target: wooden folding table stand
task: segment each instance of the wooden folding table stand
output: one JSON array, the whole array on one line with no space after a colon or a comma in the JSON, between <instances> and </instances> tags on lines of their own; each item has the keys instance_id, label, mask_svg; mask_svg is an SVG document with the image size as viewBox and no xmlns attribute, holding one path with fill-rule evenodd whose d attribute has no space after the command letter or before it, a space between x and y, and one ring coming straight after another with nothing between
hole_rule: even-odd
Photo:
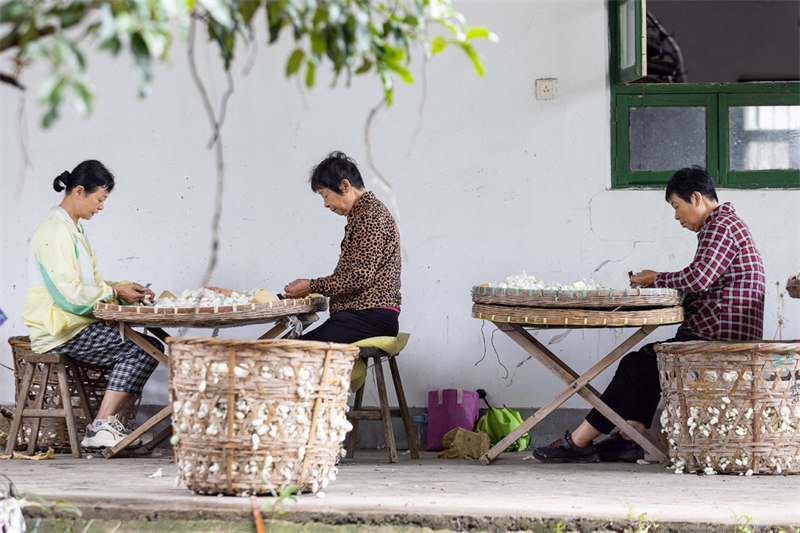
<instances>
[{"instance_id":1,"label":"wooden folding table stand","mask_svg":"<svg viewBox=\"0 0 800 533\"><path fill-rule=\"evenodd\" d=\"M483 455L479 458L483 464L487 465L516 441L573 395L579 395L660 462L665 463L669 460L664 452L646 437L637 431L602 400L598 391L590 385L591 381L661 325L674 324L683 321L683 308L677 305L680 301L679 293L665 289L637 289L621 291L558 291L499 290L485 287L473 287L473 317L490 321L568 386ZM631 327L638 326L637 330L602 359L581 375L577 373L525 329L528 328L578 328ZM526 306L531 304L545 306L539 308ZM613 309L603 308L611 305L618 306Z\"/></svg>"}]
</instances>

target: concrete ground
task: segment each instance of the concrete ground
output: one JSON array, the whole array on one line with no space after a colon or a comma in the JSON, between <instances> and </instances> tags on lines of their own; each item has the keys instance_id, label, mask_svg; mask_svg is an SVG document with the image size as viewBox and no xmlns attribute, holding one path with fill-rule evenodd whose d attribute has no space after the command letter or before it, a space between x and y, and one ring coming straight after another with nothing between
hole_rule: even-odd
<instances>
[{"instance_id":1,"label":"concrete ground","mask_svg":"<svg viewBox=\"0 0 800 533\"><path fill-rule=\"evenodd\" d=\"M796 531L800 524L800 476L677 475L657 464L622 464L546 465L533 460L528 452L504 454L487 467L474 460L438 459L434 453L424 452L418 461L403 453L398 464L389 464L384 451L358 449L355 460L342 459L338 478L320 495L305 494L279 504L289 514L287 521L335 524L396 525L415 525L436 529L501 531L529 529L539 531L620 531L655 522L661 530L724 531L745 532L757 527L773 530ZM12 480L18 492L34 493L49 501L62 498L82 509L85 519L128 521L220 520L230 525L250 521L252 504L248 498L201 496L175 484L176 472L171 451L158 449L149 457L105 459L98 456L76 460L66 454L49 461L0 460L0 471ZM276 498L259 498L261 504Z\"/></svg>"}]
</instances>

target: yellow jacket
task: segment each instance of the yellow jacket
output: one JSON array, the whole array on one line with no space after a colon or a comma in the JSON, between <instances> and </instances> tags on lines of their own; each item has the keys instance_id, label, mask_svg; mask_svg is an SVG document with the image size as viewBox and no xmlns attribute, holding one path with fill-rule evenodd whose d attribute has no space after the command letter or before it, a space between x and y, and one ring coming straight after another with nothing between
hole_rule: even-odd
<instances>
[{"instance_id":1,"label":"yellow jacket","mask_svg":"<svg viewBox=\"0 0 800 533\"><path fill-rule=\"evenodd\" d=\"M98 321L92 314L94 302L113 299L113 289L96 270L97 258L86 237L82 225L76 227L69 215L62 207L56 206L50 210L45 218L36 228L31 239L31 254L28 267L28 288L26 292L21 313L23 321L29 329L32 349L36 352L44 353L68 341L88 325Z\"/></svg>"}]
</instances>

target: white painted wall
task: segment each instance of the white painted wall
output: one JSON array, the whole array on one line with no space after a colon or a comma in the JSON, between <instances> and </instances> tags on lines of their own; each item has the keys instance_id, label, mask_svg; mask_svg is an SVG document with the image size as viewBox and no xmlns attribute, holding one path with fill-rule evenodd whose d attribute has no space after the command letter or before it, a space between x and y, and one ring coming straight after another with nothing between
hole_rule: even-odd
<instances>
[{"instance_id":1,"label":"white painted wall","mask_svg":"<svg viewBox=\"0 0 800 533\"><path fill-rule=\"evenodd\" d=\"M591 276L610 286L624 287L629 269L679 269L691 260L696 237L678 226L660 191L610 191L610 164L607 20L603 0L506 1L456 1L471 23L487 25L501 36L498 44L481 46L488 67L483 80L473 74L468 59L453 51L434 59L424 75L421 61L414 63L418 84L398 88L395 106L378 114L372 127L373 160L395 187L400 209L398 220L408 254L404 264L402 330L413 334L400 362L410 405L426 406L426 391L446 387L485 388L495 402L520 407L541 407L562 385L515 345L470 316L470 286L523 271L551 281L570 282ZM210 135L197 92L190 82L183 48L174 49L174 67L158 67L151 96L140 102L127 61L91 56L91 75L99 94L95 116L85 122L68 109L53 130L41 132L33 90L26 94L20 123L18 92L0 86L2 206L0 307L9 315L2 337L27 333L18 316L24 293L28 236L48 208L61 199L50 187L54 176L86 158L99 158L113 170L119 182L103 213L85 225L107 278L152 282L156 292L198 287L208 259L215 181L213 154L204 148ZM364 125L369 109L381 99L377 80L357 77L350 87L329 88L324 79L310 92L282 76L288 46L259 50L253 72L242 76L243 60L234 67L236 88L223 131L227 169L220 260L212 283L231 288L263 287L276 292L295 277L326 275L334 267L345 220L325 210L307 185L308 170L329 151L338 148L357 158L368 181L372 175L365 160ZM751 227L763 254L771 287L767 304L766 337L800 338L800 301L779 297L786 279L800 266L800 191L725 191L720 199L732 202ZM566 361L582 372L633 330L574 331L552 348ZM532 96L535 78L557 77L559 98L542 102ZM161 368L146 389L144 403L166 403L166 374ZM0 402L13 402L13 374L0 367ZM222 334L254 339L262 330L252 326ZM214 54L200 53L205 76L218 62ZM218 75L211 85L216 100L224 92L224 77ZM8 345L0 342L0 363L12 365ZM41 72L31 70L24 81L34 87ZM543 331L536 335L546 343L561 331ZM675 327L658 330L650 339L664 339ZM601 389L611 376L607 372L594 383ZM583 401L574 397L567 406L583 407Z\"/></svg>"}]
</instances>

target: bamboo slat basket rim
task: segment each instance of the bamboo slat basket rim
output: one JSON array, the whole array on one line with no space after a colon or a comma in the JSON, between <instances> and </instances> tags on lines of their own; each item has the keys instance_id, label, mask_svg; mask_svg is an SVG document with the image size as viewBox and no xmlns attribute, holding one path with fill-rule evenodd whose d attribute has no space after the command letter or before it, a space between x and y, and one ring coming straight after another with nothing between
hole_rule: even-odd
<instances>
[{"instance_id":1,"label":"bamboo slat basket rim","mask_svg":"<svg viewBox=\"0 0 800 533\"><path fill-rule=\"evenodd\" d=\"M775 340L733 341L720 341L698 340L679 342L660 343L655 345L655 351L659 354L702 355L707 356L711 352L723 352L727 354L736 354L758 352L767 352L777 354L788 352L796 352L800 347L800 339L783 341Z\"/></svg>"},{"instance_id":2,"label":"bamboo slat basket rim","mask_svg":"<svg viewBox=\"0 0 800 533\"><path fill-rule=\"evenodd\" d=\"M673 324L682 322L684 318L683 308L679 306L653 309L627 310L568 309L517 307L480 304L475 303L472 309L472 317L495 322L511 323L542 327L635 327L651 324Z\"/></svg>"},{"instance_id":3,"label":"bamboo slat basket rim","mask_svg":"<svg viewBox=\"0 0 800 533\"><path fill-rule=\"evenodd\" d=\"M473 303L535 307L565 308L563 307L619 309L649 307L672 307L680 305L682 300L682 293L674 289L662 288L643 288L580 290L561 289L557 290L505 288L479 286L473 286L471 290Z\"/></svg>"},{"instance_id":4,"label":"bamboo slat basket rim","mask_svg":"<svg viewBox=\"0 0 800 533\"><path fill-rule=\"evenodd\" d=\"M212 345L245 347L262 347L266 346L279 348L282 347L304 347L310 349L316 348L325 349L335 349L345 353L352 353L356 359L359 352L359 347L348 343L339 343L307 340L291 339L229 339L216 337L198 336L186 336L184 337L166 337L165 342L169 345L176 343L188 345Z\"/></svg>"},{"instance_id":5,"label":"bamboo slat basket rim","mask_svg":"<svg viewBox=\"0 0 800 533\"><path fill-rule=\"evenodd\" d=\"M121 321L135 325L215 326L219 327L234 326L267 322L288 315L309 313L327 310L327 297L314 297L299 299L287 299L268 302L209 307L162 307L100 303L94 304L94 316L102 320Z\"/></svg>"}]
</instances>

